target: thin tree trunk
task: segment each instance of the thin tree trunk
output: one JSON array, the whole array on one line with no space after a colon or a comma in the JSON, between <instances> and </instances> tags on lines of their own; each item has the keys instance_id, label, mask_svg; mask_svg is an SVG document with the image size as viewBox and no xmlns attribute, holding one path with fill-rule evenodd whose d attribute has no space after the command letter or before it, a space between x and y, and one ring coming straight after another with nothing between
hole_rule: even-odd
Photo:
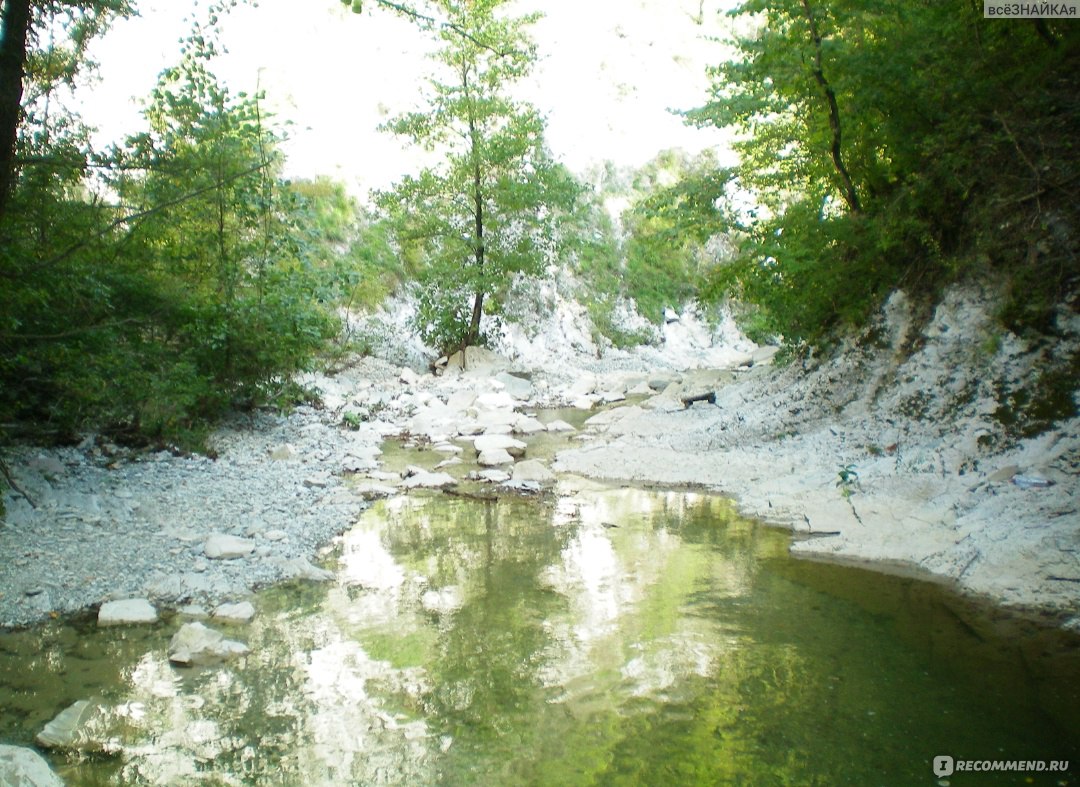
<instances>
[{"instance_id":1,"label":"thin tree trunk","mask_svg":"<svg viewBox=\"0 0 1080 787\"><path fill-rule=\"evenodd\" d=\"M473 169L474 258L478 273L482 273L485 263L483 186L479 152L479 134L470 104L469 129ZM484 293L479 290L474 295L473 308L469 328L465 340L465 346L478 344L480 336L480 325L483 311ZM469 87L467 70L463 75L463 84L467 94Z\"/></svg>"},{"instance_id":2,"label":"thin tree trunk","mask_svg":"<svg viewBox=\"0 0 1080 787\"><path fill-rule=\"evenodd\" d=\"M21 116L27 40L31 16L31 0L4 0L0 36L0 219L3 218L15 181L15 158L18 129Z\"/></svg>"},{"instance_id":3,"label":"thin tree trunk","mask_svg":"<svg viewBox=\"0 0 1080 787\"><path fill-rule=\"evenodd\" d=\"M857 214L862 213L861 204L857 192L843 160L842 151L842 130L837 100L834 90L824 74L822 60L822 41L808 0L800 0L808 23L815 50L814 67L813 72L815 79L824 92L829 112L829 123L832 135L830 153L835 168L841 180L844 199L851 211Z\"/></svg>"}]
</instances>

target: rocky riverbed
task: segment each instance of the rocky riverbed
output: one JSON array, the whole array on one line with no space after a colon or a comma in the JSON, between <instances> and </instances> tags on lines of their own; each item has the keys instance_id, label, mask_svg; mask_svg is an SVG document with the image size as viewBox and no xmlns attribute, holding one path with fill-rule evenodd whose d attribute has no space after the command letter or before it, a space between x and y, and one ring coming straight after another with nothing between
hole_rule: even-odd
<instances>
[{"instance_id":1,"label":"rocky riverbed","mask_svg":"<svg viewBox=\"0 0 1080 787\"><path fill-rule=\"evenodd\" d=\"M316 565L319 550L353 522L369 498L419 486L445 486L462 479L461 456L480 461L482 479L525 491L550 482L550 469L523 456L516 442L542 431L569 430L569 424L534 417L539 407L570 406L597 412L558 457L555 470L627 481L700 485L735 496L746 512L808 536L793 546L801 554L924 571L1004 604L1050 610L1073 626L1080 611L1080 533L1077 497L1080 472L1080 420L1073 418L1032 439L1010 439L997 418L1000 386L1035 376L1046 357L1009 335L988 352L989 312L978 294L959 290L949 295L928 325L917 324L903 295L892 298L871 341L852 346L831 360L808 366L772 367L773 348L756 348L726 322L709 331L689 317L672 316L661 348L602 352L578 329L574 314L557 312L539 332L504 335L500 354L481 352L450 361L434 376L405 348L304 380L322 392L320 408L302 407L286 416L263 413L238 417L214 435L216 457L130 454L90 436L79 446L53 450L22 448L7 455L21 493L9 490L0 540L0 626L17 626L117 599L141 597L163 606L236 602L258 587L292 576L326 578ZM391 434L404 434L439 460L424 468L385 468L379 446ZM687 406L683 400L706 393L715 396Z\"/></svg>"}]
</instances>

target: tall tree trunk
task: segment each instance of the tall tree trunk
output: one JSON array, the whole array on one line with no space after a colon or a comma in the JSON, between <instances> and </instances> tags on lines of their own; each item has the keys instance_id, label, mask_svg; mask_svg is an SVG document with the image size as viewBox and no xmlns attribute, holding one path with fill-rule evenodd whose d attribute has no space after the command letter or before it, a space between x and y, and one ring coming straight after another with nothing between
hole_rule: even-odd
<instances>
[{"instance_id":1,"label":"tall tree trunk","mask_svg":"<svg viewBox=\"0 0 1080 787\"><path fill-rule=\"evenodd\" d=\"M843 160L842 151L842 130L837 100L834 90L824 74L822 60L822 40L808 0L800 0L808 23L815 51L813 75L815 79L823 91L828 105L830 127L832 136L830 152L833 163L841 182L844 199L852 213L858 214L862 212L861 205L857 192Z\"/></svg>"},{"instance_id":2,"label":"tall tree trunk","mask_svg":"<svg viewBox=\"0 0 1080 787\"><path fill-rule=\"evenodd\" d=\"M0 36L0 219L3 218L15 181L15 161L16 145L21 112L27 41L31 15L31 0L4 0Z\"/></svg>"},{"instance_id":3,"label":"tall tree trunk","mask_svg":"<svg viewBox=\"0 0 1080 787\"><path fill-rule=\"evenodd\" d=\"M482 273L485 262L483 185L479 151L480 138L475 119L470 115L468 123L469 127L473 169L474 255L474 260L478 272ZM483 312L484 292L478 289L474 296L473 307L469 328L465 341L466 346L478 344L480 336L480 324ZM464 83L467 92L468 88L467 71Z\"/></svg>"}]
</instances>

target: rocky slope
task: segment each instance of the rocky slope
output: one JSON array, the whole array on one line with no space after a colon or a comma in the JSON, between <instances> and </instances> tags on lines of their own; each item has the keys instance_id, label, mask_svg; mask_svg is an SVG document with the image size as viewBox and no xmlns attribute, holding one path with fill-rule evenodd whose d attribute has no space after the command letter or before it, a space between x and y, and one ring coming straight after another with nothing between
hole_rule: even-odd
<instances>
[{"instance_id":1,"label":"rocky slope","mask_svg":"<svg viewBox=\"0 0 1080 787\"><path fill-rule=\"evenodd\" d=\"M1011 336L997 337L985 294L959 289L948 294L925 327L918 327L902 293L892 297L870 342L855 345L808 370L795 366L761 373L754 368L719 390L715 405L697 404L685 410L673 395L607 415L595 425L596 443L561 455L556 469L624 480L703 484L735 496L745 512L805 534L792 548L804 556L873 562L880 567L923 570L1004 604L1056 610L1067 618L1080 612L1080 419L1075 417L1032 439L1012 439L1002 423L1002 390L1020 389L1047 365L1046 354ZM1061 324L1067 338L1056 351L1075 352L1079 339L1075 325Z\"/></svg>"}]
</instances>

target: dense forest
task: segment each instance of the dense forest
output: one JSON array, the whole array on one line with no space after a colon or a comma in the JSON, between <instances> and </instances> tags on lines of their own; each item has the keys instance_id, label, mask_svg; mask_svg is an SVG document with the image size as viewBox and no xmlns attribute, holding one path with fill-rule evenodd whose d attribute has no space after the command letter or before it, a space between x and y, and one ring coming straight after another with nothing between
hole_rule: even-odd
<instances>
[{"instance_id":1,"label":"dense forest","mask_svg":"<svg viewBox=\"0 0 1080 787\"><path fill-rule=\"evenodd\" d=\"M347 3L356 12L402 14L439 46L418 111L388 120L384 130L437 155L434 165L407 176L364 206L331 180L289 181L282 176L282 126L263 109L264 96L231 92L214 74L221 21L238 0L206 8L145 103L144 126L101 150L64 97L83 83L89 43L138 8L136 0L4 0L0 61L0 440L68 441L89 430L120 440L198 448L210 425L231 408L297 402L306 395L291 382L296 372L359 348L342 343L341 310L374 307L395 291L417 293L417 329L437 353L484 341L483 319L511 318L506 302L514 277L571 274L598 332L617 347L651 339L648 331L628 331L614 316L629 301L646 320L659 324L665 307L730 299L752 339L783 341L796 353L822 347L865 322L893 289L902 288L931 302L943 286L969 278L987 281L1002 291L1001 330L1053 337L1061 309L1075 311L1078 283L1078 166L1080 30L1074 20L984 20L981 3L829 0L748 0L729 12L734 38L718 51L710 95L684 113L687 123L734 129L740 164L721 168L713 155L667 151L637 171L607 167L576 175L555 160L545 142L543 110L518 100L514 90L540 57L528 31L536 16L517 16L504 0L432 0L427 4ZM1057 358L1046 380L1076 380L1080 358ZM604 207L614 195L630 204L618 217Z\"/></svg>"}]
</instances>

